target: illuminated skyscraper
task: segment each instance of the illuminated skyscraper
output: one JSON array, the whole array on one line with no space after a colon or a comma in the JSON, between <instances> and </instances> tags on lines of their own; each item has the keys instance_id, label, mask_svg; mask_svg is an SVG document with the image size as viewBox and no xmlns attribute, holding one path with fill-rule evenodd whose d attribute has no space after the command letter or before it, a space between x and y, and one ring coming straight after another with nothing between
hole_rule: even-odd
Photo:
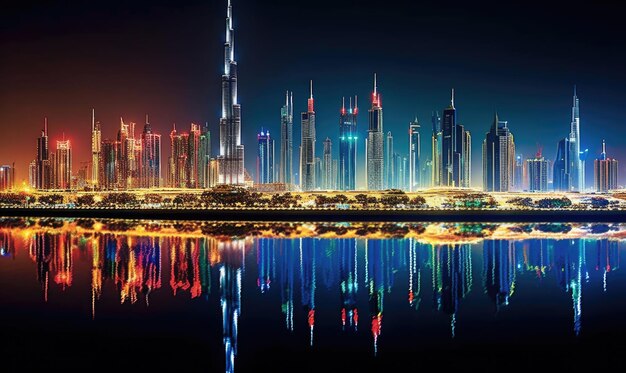
<instances>
[{"instance_id":1,"label":"illuminated skyscraper","mask_svg":"<svg viewBox=\"0 0 626 373\"><path fill-rule=\"evenodd\" d=\"M274 140L271 138L269 130L265 130L261 127L261 131L257 136L258 143L257 162L257 178L256 182L260 184L274 183Z\"/></svg>"},{"instance_id":2,"label":"illuminated skyscraper","mask_svg":"<svg viewBox=\"0 0 626 373\"><path fill-rule=\"evenodd\" d=\"M244 146L241 142L241 108L238 103L237 92L237 63L234 57L234 32L232 22L232 6L230 0L227 7L226 30L226 38L224 46L224 73L222 76L222 112L220 122L220 152L218 159L220 163L219 167L219 184L244 184Z\"/></svg>"},{"instance_id":3,"label":"illuminated skyscraper","mask_svg":"<svg viewBox=\"0 0 626 373\"><path fill-rule=\"evenodd\" d=\"M281 128L280 151L280 160L279 181L288 185L294 184L293 171L293 92L286 91L286 103L281 109Z\"/></svg>"},{"instance_id":4,"label":"illuminated skyscraper","mask_svg":"<svg viewBox=\"0 0 626 373\"><path fill-rule=\"evenodd\" d=\"M386 136L385 153L384 169L385 175L385 179L384 184L386 189L396 188L395 181L394 153L393 138L392 132L388 131Z\"/></svg>"},{"instance_id":5,"label":"illuminated skyscraper","mask_svg":"<svg viewBox=\"0 0 626 373\"><path fill-rule=\"evenodd\" d=\"M204 124L200 137L200 145L198 159L199 157L198 172L198 182L200 188L209 188L209 168L211 157L211 133L208 126L208 122Z\"/></svg>"},{"instance_id":6,"label":"illuminated skyscraper","mask_svg":"<svg viewBox=\"0 0 626 373\"><path fill-rule=\"evenodd\" d=\"M71 188L72 164L72 151L70 141L64 139L56 142L56 164L54 168L55 170L55 186L59 189L66 190Z\"/></svg>"},{"instance_id":7,"label":"illuminated skyscraper","mask_svg":"<svg viewBox=\"0 0 626 373\"><path fill-rule=\"evenodd\" d=\"M143 130L141 140L142 144L141 177L140 188L156 188L160 187L161 173L161 135L153 133L147 114L146 116L146 122Z\"/></svg>"},{"instance_id":8,"label":"illuminated skyscraper","mask_svg":"<svg viewBox=\"0 0 626 373\"><path fill-rule=\"evenodd\" d=\"M372 106L368 112L369 116L369 121L368 136L366 146L366 168L367 190L381 190L385 187L383 181L384 175L384 160L383 145L384 141L383 136L383 115L380 95L377 90L377 83L376 74L374 74L374 90L372 94Z\"/></svg>"},{"instance_id":9,"label":"illuminated skyscraper","mask_svg":"<svg viewBox=\"0 0 626 373\"><path fill-rule=\"evenodd\" d=\"M420 127L421 127L416 116L414 120L409 123L409 167L408 171L409 181L409 191L413 191L422 186L420 158L421 156Z\"/></svg>"},{"instance_id":10,"label":"illuminated skyscraper","mask_svg":"<svg viewBox=\"0 0 626 373\"><path fill-rule=\"evenodd\" d=\"M514 172L514 191L521 191L525 189L525 172L524 174L525 164L522 154L517 154L515 159Z\"/></svg>"},{"instance_id":11,"label":"illuminated skyscraper","mask_svg":"<svg viewBox=\"0 0 626 373\"><path fill-rule=\"evenodd\" d=\"M200 184L199 181L199 165L200 143L201 131L199 125L191 122L191 126L188 139L189 142L188 147L188 153L186 169L188 171L187 188L198 188Z\"/></svg>"},{"instance_id":12,"label":"illuminated skyscraper","mask_svg":"<svg viewBox=\"0 0 626 373\"><path fill-rule=\"evenodd\" d=\"M101 154L101 126L100 122L95 120L95 111L96 110L92 109L92 134L91 139L92 161L92 167L91 182L94 187L99 187L99 181L101 177L101 161L102 163Z\"/></svg>"},{"instance_id":13,"label":"illuminated skyscraper","mask_svg":"<svg viewBox=\"0 0 626 373\"><path fill-rule=\"evenodd\" d=\"M568 150L569 154L569 164L570 186L570 190L577 191L584 191L584 171L582 167L581 157L580 134L579 100L576 93L576 87L574 87L573 103L572 110L572 118L570 127L569 142L569 146Z\"/></svg>"},{"instance_id":14,"label":"illuminated skyscraper","mask_svg":"<svg viewBox=\"0 0 626 373\"><path fill-rule=\"evenodd\" d=\"M15 169L14 165L12 166L6 165L2 165L0 168L0 191L10 190L14 188L15 178Z\"/></svg>"},{"instance_id":15,"label":"illuminated skyscraper","mask_svg":"<svg viewBox=\"0 0 626 373\"><path fill-rule=\"evenodd\" d=\"M534 159L527 159L527 165L529 181L529 185L528 190L532 192L544 192L548 190L547 181L547 162L541 154L541 151L539 151Z\"/></svg>"},{"instance_id":16,"label":"illuminated skyscraper","mask_svg":"<svg viewBox=\"0 0 626 373\"><path fill-rule=\"evenodd\" d=\"M41 132L41 136L38 138L37 145L36 172L36 188L42 190L50 189L52 184L51 173L52 173L52 169L49 156L48 137L48 123L47 116L44 120L44 128Z\"/></svg>"},{"instance_id":17,"label":"illuminated skyscraper","mask_svg":"<svg viewBox=\"0 0 626 373\"><path fill-rule=\"evenodd\" d=\"M174 126L170 134L171 146L170 150L169 173L169 186L176 188L183 188L187 187L189 178L188 166L189 148L189 134L185 132L178 133L174 124Z\"/></svg>"},{"instance_id":18,"label":"illuminated skyscraper","mask_svg":"<svg viewBox=\"0 0 626 373\"><path fill-rule=\"evenodd\" d=\"M340 113L339 130L340 133L338 175L339 190L355 190L356 186L356 174L357 142L358 138L357 131L357 116L358 112L357 99L355 95L354 108L352 106L352 100L350 97L349 108L345 109L345 98L342 102L342 108Z\"/></svg>"},{"instance_id":19,"label":"illuminated skyscraper","mask_svg":"<svg viewBox=\"0 0 626 373\"><path fill-rule=\"evenodd\" d=\"M125 123L120 116L120 127L117 136L117 140L119 144L117 164L117 167L119 174L117 178L118 188L123 189L127 189L129 185L130 174L129 163L129 155L132 151L129 141L129 125Z\"/></svg>"},{"instance_id":20,"label":"illuminated skyscraper","mask_svg":"<svg viewBox=\"0 0 626 373\"><path fill-rule=\"evenodd\" d=\"M450 106L443 111L442 130L442 148L440 172L440 185L445 186L454 186L453 169L454 169L453 164L455 157L455 146L456 112L454 105L454 89L452 89L451 103Z\"/></svg>"},{"instance_id":21,"label":"illuminated skyscraper","mask_svg":"<svg viewBox=\"0 0 626 373\"><path fill-rule=\"evenodd\" d=\"M432 126L431 147L432 145L432 170L431 183L432 187L441 185L441 181L440 183L442 172L441 168L442 158L442 136L441 119L437 111L434 111L431 118Z\"/></svg>"},{"instance_id":22,"label":"illuminated skyscraper","mask_svg":"<svg viewBox=\"0 0 626 373\"><path fill-rule=\"evenodd\" d=\"M105 190L113 190L118 188L118 177L119 173L118 168L118 162L119 142L107 139L102 142L102 151L103 173L103 178L101 184L101 188Z\"/></svg>"},{"instance_id":23,"label":"illuminated skyscraper","mask_svg":"<svg viewBox=\"0 0 626 373\"><path fill-rule=\"evenodd\" d=\"M594 161L594 189L598 192L602 192L606 193L610 190L618 188L618 161L615 159L608 158L606 154L606 145L604 139L602 142L602 152L599 158Z\"/></svg>"},{"instance_id":24,"label":"illuminated skyscraper","mask_svg":"<svg viewBox=\"0 0 626 373\"><path fill-rule=\"evenodd\" d=\"M486 191L493 191L502 192L512 190L514 185L515 167L515 147L512 133L510 132L507 121L500 121L496 112L490 131L486 135L483 145L483 189Z\"/></svg>"},{"instance_id":25,"label":"illuminated skyscraper","mask_svg":"<svg viewBox=\"0 0 626 373\"><path fill-rule=\"evenodd\" d=\"M333 172L332 146L332 141L327 137L323 144L322 172L321 187L322 190L330 190L335 189L335 185L334 180L335 176Z\"/></svg>"},{"instance_id":26,"label":"illuminated skyscraper","mask_svg":"<svg viewBox=\"0 0 626 373\"><path fill-rule=\"evenodd\" d=\"M567 191L571 190L570 186L571 181L570 152L569 153L570 145L570 138L562 138L558 144L556 158L555 158L553 170L553 187L555 191Z\"/></svg>"},{"instance_id":27,"label":"illuminated skyscraper","mask_svg":"<svg viewBox=\"0 0 626 373\"><path fill-rule=\"evenodd\" d=\"M316 188L315 152L316 134L315 117L312 81L310 83L310 96L308 100L308 111L301 113L301 158L300 173L301 189L304 191L309 191Z\"/></svg>"}]
</instances>

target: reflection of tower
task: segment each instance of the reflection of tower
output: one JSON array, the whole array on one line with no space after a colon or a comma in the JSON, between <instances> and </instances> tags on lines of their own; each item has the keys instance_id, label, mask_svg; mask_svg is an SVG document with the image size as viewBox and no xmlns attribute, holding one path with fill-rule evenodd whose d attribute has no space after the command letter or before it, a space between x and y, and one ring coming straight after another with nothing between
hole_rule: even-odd
<instances>
[{"instance_id":1,"label":"reflection of tower","mask_svg":"<svg viewBox=\"0 0 626 373\"><path fill-rule=\"evenodd\" d=\"M303 239L301 238L299 242L300 246L300 265L301 287L301 298L304 309L307 313L307 318L310 331L310 345L313 346L313 336L315 320L315 300L316 278L315 242L313 239Z\"/></svg>"},{"instance_id":2,"label":"reflection of tower","mask_svg":"<svg viewBox=\"0 0 626 373\"><path fill-rule=\"evenodd\" d=\"M64 233L58 236L53 236L53 241L55 244L56 252L54 253L56 274L55 273L54 281L58 284L62 286L63 290L72 285L72 254L71 235Z\"/></svg>"},{"instance_id":3,"label":"reflection of tower","mask_svg":"<svg viewBox=\"0 0 626 373\"><path fill-rule=\"evenodd\" d=\"M138 267L137 271L140 277L141 292L145 294L146 305L149 305L149 296L152 291L161 287L161 259L160 238L153 238L143 237L138 239L134 250L137 251L138 261L137 259Z\"/></svg>"},{"instance_id":4,"label":"reflection of tower","mask_svg":"<svg viewBox=\"0 0 626 373\"><path fill-rule=\"evenodd\" d=\"M175 296L178 289L186 290L190 290L192 299L201 295L202 287L200 274L199 255L199 245L196 239L191 239L176 237L170 241L171 268L170 285Z\"/></svg>"},{"instance_id":5,"label":"reflection of tower","mask_svg":"<svg viewBox=\"0 0 626 373\"><path fill-rule=\"evenodd\" d=\"M581 329L582 299L582 272L586 270L584 256L584 241L579 239L577 240L556 240L554 244L555 245L554 256L554 267L558 284L563 290L571 294L573 303L574 319L574 332L578 335Z\"/></svg>"},{"instance_id":6,"label":"reflection of tower","mask_svg":"<svg viewBox=\"0 0 626 373\"><path fill-rule=\"evenodd\" d=\"M231 241L219 242L218 247L222 255L223 260L220 269L220 299L222 312L223 330L223 340L225 352L225 372L234 372L234 364L237 350L238 321L241 310L241 286L244 245L244 240Z\"/></svg>"},{"instance_id":7,"label":"reflection of tower","mask_svg":"<svg viewBox=\"0 0 626 373\"><path fill-rule=\"evenodd\" d=\"M497 310L502 306L508 305L509 301L509 297L513 294L515 279L515 253L513 245L509 241L503 240L486 240L483 244L483 273L486 293L495 304Z\"/></svg>"},{"instance_id":8,"label":"reflection of tower","mask_svg":"<svg viewBox=\"0 0 626 373\"><path fill-rule=\"evenodd\" d=\"M356 239L338 239L337 242L340 259L339 272L340 280L341 314L342 326L345 331L346 325L350 328L357 329L358 325L357 292L358 292L357 269L357 244Z\"/></svg>"},{"instance_id":9,"label":"reflection of tower","mask_svg":"<svg viewBox=\"0 0 626 373\"><path fill-rule=\"evenodd\" d=\"M293 331L294 289L294 279L295 257L294 240L279 240L280 247L281 281L281 293L282 311L285 316L285 322L288 330Z\"/></svg>"},{"instance_id":10,"label":"reflection of tower","mask_svg":"<svg viewBox=\"0 0 626 373\"><path fill-rule=\"evenodd\" d=\"M7 256L14 257L15 255L15 245L13 235L8 231L2 231L0 234L0 256L5 257L9 257Z\"/></svg>"},{"instance_id":11,"label":"reflection of tower","mask_svg":"<svg viewBox=\"0 0 626 373\"><path fill-rule=\"evenodd\" d=\"M258 272L257 285L262 293L269 290L275 266L274 263L274 245L275 239L259 238L257 241L257 260Z\"/></svg>"},{"instance_id":12,"label":"reflection of tower","mask_svg":"<svg viewBox=\"0 0 626 373\"><path fill-rule=\"evenodd\" d=\"M100 245L99 238L94 237L91 241L92 257L92 282L91 286L92 292L92 319L96 318L95 317L95 308L96 302L100 297L102 289L102 270L103 264L101 260Z\"/></svg>"},{"instance_id":13,"label":"reflection of tower","mask_svg":"<svg viewBox=\"0 0 626 373\"><path fill-rule=\"evenodd\" d=\"M367 275L369 298L369 307L371 323L371 331L374 343L374 354L377 355L378 345L378 339L381 333L382 327L383 309L383 305L385 289L386 267L390 265L390 262L385 260L385 251L383 247L383 240L366 240Z\"/></svg>"},{"instance_id":14,"label":"reflection of tower","mask_svg":"<svg viewBox=\"0 0 626 373\"><path fill-rule=\"evenodd\" d=\"M30 257L34 259L37 264L37 279L41 285L44 292L44 299L47 303L48 295L48 290L50 266L53 256L52 241L54 237L46 233L36 233L34 238L30 243L29 253L30 251Z\"/></svg>"},{"instance_id":15,"label":"reflection of tower","mask_svg":"<svg viewBox=\"0 0 626 373\"><path fill-rule=\"evenodd\" d=\"M614 241L606 239L599 239L596 244L597 258L595 270L603 272L603 290L607 291L607 274L612 271L614 271L619 268L619 260L618 241Z\"/></svg>"},{"instance_id":16,"label":"reflection of tower","mask_svg":"<svg viewBox=\"0 0 626 373\"><path fill-rule=\"evenodd\" d=\"M452 338L455 334L456 315L459 306L460 300L464 298L471 289L473 280L472 275L471 248L469 245L441 245L443 246L433 247L432 263L433 273L434 295L435 305L438 309L451 316L451 328Z\"/></svg>"},{"instance_id":17,"label":"reflection of tower","mask_svg":"<svg viewBox=\"0 0 626 373\"><path fill-rule=\"evenodd\" d=\"M418 308L421 300L420 298L421 288L421 272L422 262L419 255L427 250L419 250L420 244L415 239L411 238L409 240L409 286L408 301L410 306L416 309Z\"/></svg>"}]
</instances>

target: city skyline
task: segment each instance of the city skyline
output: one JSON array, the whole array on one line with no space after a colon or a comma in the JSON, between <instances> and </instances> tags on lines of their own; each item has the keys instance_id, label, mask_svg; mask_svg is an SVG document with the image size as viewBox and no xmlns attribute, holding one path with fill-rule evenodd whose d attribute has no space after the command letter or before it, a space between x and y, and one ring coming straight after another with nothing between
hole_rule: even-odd
<instances>
[{"instance_id":1,"label":"city skyline","mask_svg":"<svg viewBox=\"0 0 626 373\"><path fill-rule=\"evenodd\" d=\"M61 139L63 133L71 140L73 153L74 165L74 170L78 170L78 166L79 162L88 161L92 156L88 144L87 138L84 134L89 126L89 118L93 127L93 118L87 116L92 107L96 107L96 112L100 113L100 106L94 105L86 106L83 110L85 115L82 123L78 124L74 123L59 123L63 116L53 115L58 110L74 111L78 108L62 108L56 107L50 111L49 116L47 112L41 113L40 119L45 116L52 119L51 121L53 129L49 138L50 145ZM393 120L386 120L387 123L391 122L392 127L386 126L384 131L390 131L393 133L405 133L406 129L406 124L414 115L398 120L399 116L398 113L412 109L413 112L417 112L418 117L427 117L424 112L430 113L435 110L441 111L445 105L439 104L430 108L423 108L427 105L420 102L414 105L408 105L398 110L398 103L402 101L397 99L397 95L399 91L393 89L385 88L385 116L392 116ZM470 186L479 187L482 179L480 172L482 159L480 152L479 140L487 128L489 121L482 121L478 123L467 119L469 115L466 111L474 110L469 104L463 104L459 110L459 123L465 125L474 135L474 145L472 151L472 167L473 173L471 178L473 182ZM589 148L590 152L590 160L597 158L600 152L599 146L592 146L600 143L600 139L595 138L603 131L603 126L595 127L593 132L589 130L591 125L588 119L586 107L588 107L586 103L595 101L593 96L589 97L583 93L581 97L582 104L581 125L582 148ZM277 115L273 115L274 121L259 121L246 115L245 110L243 116L246 117L244 128L249 131L243 131L244 135L243 141L249 143L250 141L248 134L254 134L260 126L267 128L274 133L280 133L280 121ZM332 123L337 123L336 114L332 116L328 115L322 116L317 114L319 125L317 131L319 132L317 138L322 139L328 137L335 143L338 138L338 127ZM548 159L554 159L556 152L556 146L558 139L567 136L566 128L568 127L568 120L564 119L558 123L554 123L551 127L560 135L553 141L544 140L539 143L544 149L544 156ZM23 157L29 157L32 161L32 156L25 156L20 153L10 156L0 153L0 163L5 164L10 164L15 161L17 172L16 170L18 183L26 179L28 175L28 165L31 160L23 161L19 160ZM112 132L116 131L115 120L111 119L107 113L112 110L108 105L103 107L102 111L106 113L101 116L110 118L100 121L102 134L102 138L113 138ZM358 188L364 188L364 172L363 167L365 154L362 141L357 144L357 179L356 183ZM524 141L516 139L516 147L522 150L518 153L527 154L534 154L534 150L536 149L537 139L547 137L539 135L540 127L536 127L537 133L536 138ZM234 3L236 9L234 19L236 29L244 28L244 22L240 21L238 17L244 18L249 16L248 12L251 5L244 1ZM272 96L276 93L284 92L284 89L296 89L296 102L300 104L294 106L295 111L302 110L302 99L297 92L301 90L298 82L292 82L286 87L271 87ZM335 100L340 96L328 93L328 84L320 88L327 91L323 98L319 93L315 95L319 103L316 107L320 113L337 107L335 105L325 105L321 108L318 100L328 103L331 99ZM510 122L511 130L515 133L526 133L535 131L521 131L525 124L513 120L515 110L511 111L497 110ZM409 155L404 149L408 149L408 144L406 136L396 136L396 149L403 149L398 155L403 156ZM457 93L457 103L462 102L469 102L477 100L471 96L474 94L466 88L462 90L463 94ZM382 82L384 88L391 81L397 83L398 75L402 74L390 72L383 75ZM426 140L430 137L426 130L422 128L422 154L430 154L429 145ZM279 111L281 100L268 106L260 116L270 115ZM28 141L23 147L23 149L32 149L33 145L33 138L23 139L21 134L15 141L19 143ZM249 155L246 159L246 168L252 175L254 172L254 156ZM211 17L211 25L220 19L223 26L224 5L226 4L225 0L221 6L220 17L216 15ZM587 162L586 182L587 186L592 185L592 172L590 162ZM567 112L561 112L555 104L547 116L555 115L561 117L567 116ZM618 145L611 145L615 148L608 150L619 160L623 147ZM166 123L157 119L158 124L154 126L160 128L154 132L158 133L168 133L160 129L171 126L171 123ZM210 35L212 44L218 41L224 42L224 31L219 34ZM367 81L366 75L362 77L357 84L347 85L340 90L344 92L348 89L355 90L351 87L357 87L362 84L361 80ZM361 125L357 130L358 137L362 139L366 138L364 125ZM31 132L31 127L35 128L35 133L40 127L41 119L33 124L29 123L27 132ZM218 132L216 120L209 120L209 126L212 131L217 134ZM198 120L186 122L174 121L185 127L192 122L204 124L205 120ZM333 70L322 76L322 81L327 81L328 77L334 75ZM249 38L251 35L242 35L243 31L237 31L240 38ZM437 91L442 90L448 90L450 87L443 87L443 83L438 86ZM338 158L338 147L335 147L333 154L334 159ZM238 46L237 53L242 53L242 42L238 42ZM301 128L294 128L296 138L298 138L298 133ZM395 105L396 110L392 110L388 109L388 105ZM73 126L79 126L80 131L72 131ZM579 92L585 92L587 88L582 88L579 84ZM321 149L317 145L316 153L321 154ZM249 96L246 100L256 106ZM171 154L163 154L163 159L165 160ZM4 108L5 96L3 91L2 102ZM459 81L460 86L467 86L463 81ZM134 121L139 123L141 121L135 118L131 115ZM244 52L250 61L249 52ZM537 92L547 87L538 87ZM506 88L506 84L501 83L503 89ZM606 127L610 127L612 123L607 123ZM242 92L238 97L245 97ZM216 141L217 136L213 136L213 141ZM163 148L167 149L166 144L162 144ZM293 146L298 149L296 141ZM451 82L452 87L458 85ZM563 94L563 98L567 98L567 94ZM610 144L616 143L618 141L611 141ZM235 54L235 59L241 59ZM134 107L128 111L135 111ZM294 169L299 165L297 161ZM418 87L415 91L421 91ZM216 106L214 105L208 104L206 106ZM152 110L144 110L150 113ZM316 93L318 85L316 82ZM156 117L151 114L152 119ZM129 116L123 115L126 119ZM3 68L0 72L5 72ZM420 109L415 109L416 105ZM592 114L594 110L589 110ZM362 118L360 123L364 123ZM0 124L4 125L4 120ZM32 150L28 152L32 155ZM96 117L100 118L99 113ZM7 147L12 146L8 143ZM246 81L244 78L242 84ZM598 132L595 128L599 128ZM460 90L456 88L457 92Z\"/></svg>"}]
</instances>

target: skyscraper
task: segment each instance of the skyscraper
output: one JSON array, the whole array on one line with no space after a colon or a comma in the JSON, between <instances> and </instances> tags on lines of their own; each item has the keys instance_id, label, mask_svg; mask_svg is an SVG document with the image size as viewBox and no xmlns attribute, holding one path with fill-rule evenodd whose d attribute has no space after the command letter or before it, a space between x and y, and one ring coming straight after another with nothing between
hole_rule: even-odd
<instances>
[{"instance_id":1,"label":"skyscraper","mask_svg":"<svg viewBox=\"0 0 626 373\"><path fill-rule=\"evenodd\" d=\"M142 166L140 187L145 188L156 188L160 187L161 173L161 135L153 133L147 114L146 117L146 122L142 134L141 140L143 150L141 164Z\"/></svg>"},{"instance_id":2,"label":"skyscraper","mask_svg":"<svg viewBox=\"0 0 626 373\"><path fill-rule=\"evenodd\" d=\"M409 168L408 172L409 180L409 191L415 191L417 188L422 187L420 158L421 154L420 130L420 125L416 116L414 120L409 123Z\"/></svg>"},{"instance_id":3,"label":"skyscraper","mask_svg":"<svg viewBox=\"0 0 626 373\"><path fill-rule=\"evenodd\" d=\"M129 125L125 123L120 116L120 127L118 131L117 140L119 144L117 164L117 167L119 174L117 178L118 188L123 189L127 189L129 185L130 174L129 165L129 155L132 151L129 141Z\"/></svg>"},{"instance_id":4,"label":"skyscraper","mask_svg":"<svg viewBox=\"0 0 626 373\"><path fill-rule=\"evenodd\" d=\"M14 188L15 178L15 168L13 163L13 166L5 165L0 166L0 191L10 190Z\"/></svg>"},{"instance_id":5,"label":"skyscraper","mask_svg":"<svg viewBox=\"0 0 626 373\"><path fill-rule=\"evenodd\" d=\"M71 188L72 166L72 151L70 141L65 139L56 142L56 148L55 183L56 188L66 190Z\"/></svg>"},{"instance_id":6,"label":"skyscraper","mask_svg":"<svg viewBox=\"0 0 626 373\"><path fill-rule=\"evenodd\" d=\"M50 189L52 183L51 176L51 166L49 157L48 138L48 123L47 116L44 120L44 128L41 132L41 136L38 138L37 145L36 172L36 188L41 190Z\"/></svg>"},{"instance_id":7,"label":"skyscraper","mask_svg":"<svg viewBox=\"0 0 626 373\"><path fill-rule=\"evenodd\" d=\"M170 147L169 176L169 186L175 188L183 188L187 187L189 174L187 166L188 166L189 146L189 134L185 132L178 133L174 124L170 137L171 142Z\"/></svg>"},{"instance_id":8,"label":"skyscraper","mask_svg":"<svg viewBox=\"0 0 626 373\"><path fill-rule=\"evenodd\" d=\"M441 178L442 172L441 168L442 156L442 137L441 118L437 111L433 111L431 118L432 126L431 147L432 145L432 161L431 186L435 187L441 185Z\"/></svg>"},{"instance_id":9,"label":"skyscraper","mask_svg":"<svg viewBox=\"0 0 626 373\"><path fill-rule=\"evenodd\" d=\"M524 173L525 165L524 167L525 162L524 162L522 154L517 154L515 159L514 174L514 187L515 191L523 191L525 188L525 181L524 183L525 177Z\"/></svg>"},{"instance_id":10,"label":"skyscraper","mask_svg":"<svg viewBox=\"0 0 626 373\"><path fill-rule=\"evenodd\" d=\"M323 144L322 172L321 189L326 190L330 190L334 189L334 176L333 172L332 145L332 141L327 137Z\"/></svg>"},{"instance_id":11,"label":"skyscraper","mask_svg":"<svg viewBox=\"0 0 626 373\"><path fill-rule=\"evenodd\" d=\"M440 174L440 186L454 186L453 171L453 162L455 158L455 149L456 111L454 107L454 89L452 89L451 104L443 111L442 126L442 136Z\"/></svg>"},{"instance_id":12,"label":"skyscraper","mask_svg":"<svg viewBox=\"0 0 626 373\"><path fill-rule=\"evenodd\" d=\"M199 179L200 174L199 169L200 140L201 134L201 130L199 125L191 122L191 126L188 139L189 142L188 149L187 165L186 168L189 173L187 183L187 188L197 188L200 186Z\"/></svg>"},{"instance_id":13,"label":"skyscraper","mask_svg":"<svg viewBox=\"0 0 626 373\"><path fill-rule=\"evenodd\" d=\"M279 181L288 185L294 184L293 171L293 92L286 91L286 100L285 104L281 109L281 128L280 151L280 160Z\"/></svg>"},{"instance_id":14,"label":"skyscraper","mask_svg":"<svg viewBox=\"0 0 626 373\"><path fill-rule=\"evenodd\" d=\"M315 151L316 135L314 103L312 81L310 83L310 96L308 100L308 107L307 112L301 112L301 159L300 172L301 190L305 191L309 191L316 188Z\"/></svg>"},{"instance_id":15,"label":"skyscraper","mask_svg":"<svg viewBox=\"0 0 626 373\"><path fill-rule=\"evenodd\" d=\"M570 156L570 138L567 137L560 140L558 144L556 157L555 158L553 170L553 187L555 191L571 191Z\"/></svg>"},{"instance_id":16,"label":"skyscraper","mask_svg":"<svg viewBox=\"0 0 626 373\"><path fill-rule=\"evenodd\" d=\"M101 188L105 190L113 190L118 188L118 179L119 174L118 165L118 160L119 142L107 139L102 142L102 150L103 178L101 184Z\"/></svg>"},{"instance_id":17,"label":"skyscraper","mask_svg":"<svg viewBox=\"0 0 626 373\"><path fill-rule=\"evenodd\" d=\"M270 135L269 131L262 128L260 132L257 136L258 143L257 162L257 178L256 182L260 184L274 183L274 142Z\"/></svg>"},{"instance_id":18,"label":"skyscraper","mask_svg":"<svg viewBox=\"0 0 626 373\"><path fill-rule=\"evenodd\" d=\"M220 153L218 157L219 163L219 184L244 184L244 146L241 142L241 108L238 103L237 90L237 63L234 58L234 32L232 24L232 6L230 0L228 0L226 24L226 39L224 45L224 73L222 76L222 112L220 122Z\"/></svg>"},{"instance_id":19,"label":"skyscraper","mask_svg":"<svg viewBox=\"0 0 626 373\"><path fill-rule=\"evenodd\" d=\"M349 106L346 110L345 103L345 98L342 102L342 108L340 113L339 128L339 150L338 181L340 190L356 190L356 174L357 142L358 138L357 131L357 117L358 111L357 98L355 95L354 108L352 105L352 98L349 99Z\"/></svg>"},{"instance_id":20,"label":"skyscraper","mask_svg":"<svg viewBox=\"0 0 626 373\"><path fill-rule=\"evenodd\" d=\"M606 154L606 145L604 139L602 142L602 152L599 158L594 161L594 189L598 192L605 193L610 190L618 188L618 161L615 159L608 158Z\"/></svg>"},{"instance_id":21,"label":"skyscraper","mask_svg":"<svg viewBox=\"0 0 626 373\"><path fill-rule=\"evenodd\" d=\"M387 189L396 188L395 181L394 155L393 136L391 131L388 131L386 136L385 153L384 169L385 175L384 187Z\"/></svg>"},{"instance_id":22,"label":"skyscraper","mask_svg":"<svg viewBox=\"0 0 626 373\"><path fill-rule=\"evenodd\" d=\"M200 188L209 188L209 169L211 157L211 133L208 126L208 123L205 122L205 124L202 128L200 139L200 145L198 159L199 157L198 172L198 182Z\"/></svg>"},{"instance_id":23,"label":"skyscraper","mask_svg":"<svg viewBox=\"0 0 626 373\"><path fill-rule=\"evenodd\" d=\"M94 188L99 187L99 181L101 177L101 135L101 127L100 122L95 120L95 111L96 110L92 109L92 134L91 139L92 161L92 168L91 181Z\"/></svg>"},{"instance_id":24,"label":"skyscraper","mask_svg":"<svg viewBox=\"0 0 626 373\"><path fill-rule=\"evenodd\" d=\"M381 190L384 188L383 179L384 175L383 170L384 163L383 152L383 115L380 95L377 90L377 83L376 74L374 74L374 90L372 94L372 105L368 112L369 116L369 121L368 136L366 146L366 170L367 186L368 190Z\"/></svg>"},{"instance_id":25,"label":"skyscraper","mask_svg":"<svg viewBox=\"0 0 626 373\"><path fill-rule=\"evenodd\" d=\"M543 192L547 191L547 162L541 154L541 151L539 151L534 159L527 159L527 164L529 179L529 191L534 192Z\"/></svg>"},{"instance_id":26,"label":"skyscraper","mask_svg":"<svg viewBox=\"0 0 626 373\"><path fill-rule=\"evenodd\" d=\"M508 121L499 121L497 113L495 113L492 125L483 142L483 189L486 191L493 191L502 192L512 190L514 185L515 167L515 148L513 136L508 127Z\"/></svg>"},{"instance_id":27,"label":"skyscraper","mask_svg":"<svg viewBox=\"0 0 626 373\"><path fill-rule=\"evenodd\" d=\"M572 110L572 118L570 127L569 142L569 160L570 190L577 191L584 191L584 171L582 168L580 146L580 127L579 100L576 91L576 87L574 87L573 103Z\"/></svg>"}]
</instances>

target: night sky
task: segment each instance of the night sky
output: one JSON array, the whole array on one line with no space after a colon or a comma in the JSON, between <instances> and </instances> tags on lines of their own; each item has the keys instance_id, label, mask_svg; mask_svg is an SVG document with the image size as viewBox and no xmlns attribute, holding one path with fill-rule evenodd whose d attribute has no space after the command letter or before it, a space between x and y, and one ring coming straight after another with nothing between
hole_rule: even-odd
<instances>
[{"instance_id":1,"label":"night sky","mask_svg":"<svg viewBox=\"0 0 626 373\"><path fill-rule=\"evenodd\" d=\"M455 87L458 120L472 132L472 185L481 185L481 143L497 109L501 120L508 120L519 152L531 157L541 145L546 157L554 159L557 141L569 133L573 84L577 84L581 107L582 148L588 148L593 159L600 151L602 137L607 139L609 156L626 160L626 138L624 134L626 66L625 33L618 5L586 3L584 7L553 7L544 3L478 5L474 2L431 4L413 1L267 1L233 0L236 54L239 70L239 99L242 106L243 140L246 147L246 167L254 174L256 134L262 125L277 135L285 89L294 90L294 150L299 144L300 130L299 113L306 109L309 79L313 79L317 122L317 151L321 156L322 142L328 135L336 145L341 96L358 95L360 99L359 132L365 137L373 71L377 72L384 111L384 130L394 132L396 152L408 153L407 124L416 114L422 124L423 159L430 154L430 112L448 106L451 88ZM191 122L209 122L213 135L214 154L217 146L226 0L194 1L93 1L34 1L3 8L0 18L0 164L16 163L18 182L27 178L27 165L36 155L36 139L48 115L51 141L65 136L73 140L75 172L90 156L90 108L95 107L97 119L103 123L103 138L114 138L121 116L142 126L145 113L149 113L154 130L163 134L163 177L169 148L168 134L174 121L179 129L187 130ZM587 183L592 183L592 166L588 162ZM357 165L362 172L364 160ZM363 158L362 142L358 151Z\"/></svg>"}]
</instances>

